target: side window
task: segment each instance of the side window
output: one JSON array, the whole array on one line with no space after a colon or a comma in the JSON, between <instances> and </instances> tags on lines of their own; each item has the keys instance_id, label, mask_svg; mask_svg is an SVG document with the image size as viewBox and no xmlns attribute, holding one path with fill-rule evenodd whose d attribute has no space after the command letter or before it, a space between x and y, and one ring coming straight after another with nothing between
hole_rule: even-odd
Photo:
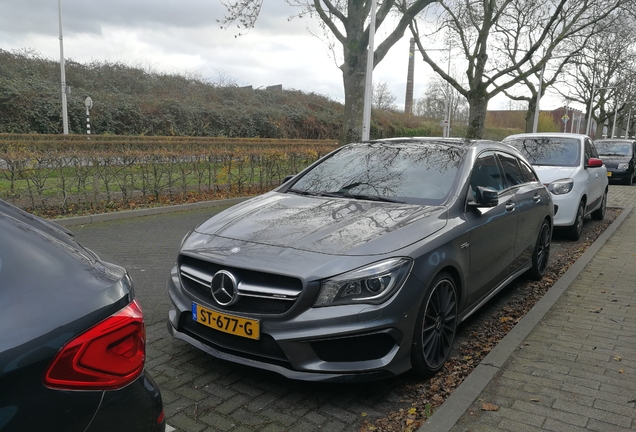
<instances>
[{"instance_id":1,"label":"side window","mask_svg":"<svg viewBox=\"0 0 636 432\"><path fill-rule=\"evenodd\" d=\"M585 139L584 148L584 164L586 164L589 159L589 158L593 157L592 154L592 146L590 141L588 140L590 139Z\"/></svg>"},{"instance_id":2,"label":"side window","mask_svg":"<svg viewBox=\"0 0 636 432\"><path fill-rule=\"evenodd\" d=\"M491 187L498 191L503 190L503 182L501 172L494 153L492 152L484 152L478 156L474 164L473 169L471 174L470 185L473 191L474 192L478 186L487 187Z\"/></svg>"},{"instance_id":3,"label":"side window","mask_svg":"<svg viewBox=\"0 0 636 432\"><path fill-rule=\"evenodd\" d=\"M497 153L497 157L498 156L503 168L505 180L508 187L512 187L521 184L525 182L522 172L517 162L517 158L511 155L503 153Z\"/></svg>"},{"instance_id":4,"label":"side window","mask_svg":"<svg viewBox=\"0 0 636 432\"><path fill-rule=\"evenodd\" d=\"M599 156L596 148L592 141L588 139L587 141L586 139L587 145L591 146L590 147L590 157L599 158Z\"/></svg>"},{"instance_id":5,"label":"side window","mask_svg":"<svg viewBox=\"0 0 636 432\"><path fill-rule=\"evenodd\" d=\"M525 182L533 182L538 181L536 176L534 172L529 165L528 165L524 162L520 160L518 160Z\"/></svg>"}]
</instances>

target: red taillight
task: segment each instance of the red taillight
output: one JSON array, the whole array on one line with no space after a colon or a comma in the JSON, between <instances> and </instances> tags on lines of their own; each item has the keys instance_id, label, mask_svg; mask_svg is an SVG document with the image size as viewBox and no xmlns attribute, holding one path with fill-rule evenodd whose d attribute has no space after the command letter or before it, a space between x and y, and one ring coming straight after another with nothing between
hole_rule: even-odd
<instances>
[{"instance_id":1,"label":"red taillight","mask_svg":"<svg viewBox=\"0 0 636 432\"><path fill-rule=\"evenodd\" d=\"M58 353L44 375L44 384L49 388L74 390L101 390L121 388L133 381L142 373L145 359L145 328L142 311L135 299L123 309L97 324L67 343Z\"/></svg>"}]
</instances>

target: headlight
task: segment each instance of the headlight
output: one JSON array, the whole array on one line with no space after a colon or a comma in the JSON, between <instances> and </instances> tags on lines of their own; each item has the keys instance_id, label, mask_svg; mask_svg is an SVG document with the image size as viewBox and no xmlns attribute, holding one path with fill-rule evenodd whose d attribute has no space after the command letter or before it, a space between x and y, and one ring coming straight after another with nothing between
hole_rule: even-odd
<instances>
[{"instance_id":1,"label":"headlight","mask_svg":"<svg viewBox=\"0 0 636 432\"><path fill-rule=\"evenodd\" d=\"M573 189L574 180L570 178L563 179L557 180L553 182L548 185L548 189L552 194L557 195L567 194Z\"/></svg>"},{"instance_id":2,"label":"headlight","mask_svg":"<svg viewBox=\"0 0 636 432\"><path fill-rule=\"evenodd\" d=\"M629 163L619 163L617 167L617 169L622 170L627 170L629 167Z\"/></svg>"},{"instance_id":3,"label":"headlight","mask_svg":"<svg viewBox=\"0 0 636 432\"><path fill-rule=\"evenodd\" d=\"M321 284L321 289L314 306L324 306L363 303L377 304L381 303L402 286L411 269L412 260L408 258L393 258L376 263L324 280Z\"/></svg>"}]
</instances>

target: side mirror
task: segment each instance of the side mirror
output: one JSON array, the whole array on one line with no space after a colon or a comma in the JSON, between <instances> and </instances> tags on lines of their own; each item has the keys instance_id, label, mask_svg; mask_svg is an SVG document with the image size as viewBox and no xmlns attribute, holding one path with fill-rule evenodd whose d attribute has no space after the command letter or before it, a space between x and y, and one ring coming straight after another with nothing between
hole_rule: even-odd
<instances>
[{"instance_id":1,"label":"side mirror","mask_svg":"<svg viewBox=\"0 0 636 432\"><path fill-rule=\"evenodd\" d=\"M468 205L475 207L494 207L498 205L499 201L498 192L494 188L490 187L477 186L475 193L475 201L469 201Z\"/></svg>"},{"instance_id":2,"label":"side mirror","mask_svg":"<svg viewBox=\"0 0 636 432\"><path fill-rule=\"evenodd\" d=\"M283 184L287 182L296 176L294 175L289 175L287 176L283 179L283 180L281 184Z\"/></svg>"},{"instance_id":3,"label":"side mirror","mask_svg":"<svg viewBox=\"0 0 636 432\"><path fill-rule=\"evenodd\" d=\"M603 164L602 160L598 158L590 158L587 162L585 166L588 167L594 168L595 167L601 167Z\"/></svg>"}]
</instances>

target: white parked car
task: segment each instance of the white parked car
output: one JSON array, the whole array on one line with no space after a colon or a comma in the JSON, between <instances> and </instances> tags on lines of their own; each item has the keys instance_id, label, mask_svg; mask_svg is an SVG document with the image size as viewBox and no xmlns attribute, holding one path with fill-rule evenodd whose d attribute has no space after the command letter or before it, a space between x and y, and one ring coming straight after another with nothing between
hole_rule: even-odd
<instances>
[{"instance_id":1,"label":"white parked car","mask_svg":"<svg viewBox=\"0 0 636 432\"><path fill-rule=\"evenodd\" d=\"M596 220L602 220L605 214L607 201L608 183L607 171L591 138L585 135L562 133L513 134L502 141L516 148L530 161L540 180L553 195L555 219L554 217L554 227L563 227L568 238L578 240L581 234L584 218L589 215Z\"/></svg>"}]
</instances>

